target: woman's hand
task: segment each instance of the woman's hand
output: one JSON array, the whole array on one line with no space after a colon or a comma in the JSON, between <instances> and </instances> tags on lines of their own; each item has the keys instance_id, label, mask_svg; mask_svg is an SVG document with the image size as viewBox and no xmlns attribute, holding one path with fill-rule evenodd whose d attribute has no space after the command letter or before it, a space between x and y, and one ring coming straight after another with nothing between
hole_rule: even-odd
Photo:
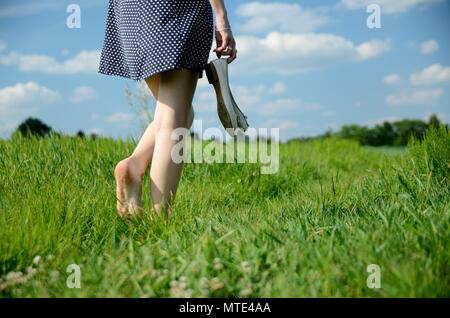
<instances>
[{"instance_id":1,"label":"woman's hand","mask_svg":"<svg viewBox=\"0 0 450 318\"><path fill-rule=\"evenodd\" d=\"M232 63L236 59L237 55L236 42L234 38L233 34L229 25L229 23L217 23L216 30L215 34L217 46L214 51L219 59L222 56L230 56L227 60L228 63Z\"/></svg>"}]
</instances>

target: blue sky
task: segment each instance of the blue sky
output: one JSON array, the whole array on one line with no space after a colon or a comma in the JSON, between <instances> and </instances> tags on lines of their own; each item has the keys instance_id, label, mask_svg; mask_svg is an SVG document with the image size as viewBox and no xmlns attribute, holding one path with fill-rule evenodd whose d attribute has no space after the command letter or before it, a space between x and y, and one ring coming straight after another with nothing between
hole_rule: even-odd
<instances>
[{"instance_id":1,"label":"blue sky","mask_svg":"<svg viewBox=\"0 0 450 318\"><path fill-rule=\"evenodd\" d=\"M251 126L265 128L279 127L282 140L294 137L320 134L329 129L337 130L342 125L353 123L372 125L387 120L406 118L426 119L432 112L448 123L450 115L450 46L448 34L450 27L450 4L448 0L376 0L252 1L226 1L240 56L230 67L230 82L237 101L249 118ZM137 92L143 88L137 82L122 78L97 74L99 52L102 48L108 1L86 0L58 1L2 0L0 6L0 137L8 137L19 122L29 116L38 117L57 130L72 134L80 130L99 133L116 138L139 135L146 121L126 102L125 86ZM216 114L213 89L204 79L199 82L194 102L197 119L202 119L204 127L221 127ZM367 17L366 6L374 2L381 6L381 29L369 29L366 24ZM66 25L67 7L71 2L81 6L81 29L69 29Z\"/></svg>"}]
</instances>

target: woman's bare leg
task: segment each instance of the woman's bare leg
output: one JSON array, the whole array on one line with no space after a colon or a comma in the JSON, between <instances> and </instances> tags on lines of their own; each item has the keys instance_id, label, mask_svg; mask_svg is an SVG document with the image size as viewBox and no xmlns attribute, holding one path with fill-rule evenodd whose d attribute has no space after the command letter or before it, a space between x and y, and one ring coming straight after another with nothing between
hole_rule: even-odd
<instances>
[{"instance_id":1,"label":"woman's bare leg","mask_svg":"<svg viewBox=\"0 0 450 318\"><path fill-rule=\"evenodd\" d=\"M155 112L154 119L149 125L144 133L130 158L136 166L137 170L144 174L147 168L151 161L153 154L155 143L155 132L159 129L161 121L162 116L161 115L160 108L156 107ZM155 99L158 100L158 96L159 86L161 79L161 74L157 74L153 76L146 79L146 82L152 93ZM191 106L188 118L186 124L189 130L192 125L193 120L194 116L193 108Z\"/></svg>"},{"instance_id":2,"label":"woman's bare leg","mask_svg":"<svg viewBox=\"0 0 450 318\"><path fill-rule=\"evenodd\" d=\"M157 108L160 108L161 119L156 128L155 143L150 173L151 185L151 194L155 210L160 213L163 206L169 214L171 210L171 204L175 196L181 175L182 167L182 163L175 163L172 159L171 155L172 149L179 141L173 140L171 136L173 131L178 128L187 128L187 124L189 119L192 106L192 102L198 79L198 73L194 71L182 69L180 70L173 70L162 73L158 94Z\"/></svg>"},{"instance_id":3,"label":"woman's bare leg","mask_svg":"<svg viewBox=\"0 0 450 318\"><path fill-rule=\"evenodd\" d=\"M116 181L117 187L116 191L117 199L117 211L123 216L127 216L141 212L141 200L142 178L146 170L152 159L155 145L155 135L160 125L162 117L161 111L162 107L156 107L154 119L149 125L141 138L132 155L118 163L115 170ZM145 79L156 101L158 98L158 94L161 77L161 73ZM194 112L192 106L189 109L189 114L184 127L191 128L194 117Z\"/></svg>"},{"instance_id":4,"label":"woman's bare leg","mask_svg":"<svg viewBox=\"0 0 450 318\"><path fill-rule=\"evenodd\" d=\"M117 208L119 214L126 217L135 214L139 214L141 210L142 178L152 158L155 141L155 118L160 117L155 110L154 120L148 126L131 156L120 161L116 166L115 170L116 186ZM146 79L146 81L156 101L160 79L160 73Z\"/></svg>"}]
</instances>

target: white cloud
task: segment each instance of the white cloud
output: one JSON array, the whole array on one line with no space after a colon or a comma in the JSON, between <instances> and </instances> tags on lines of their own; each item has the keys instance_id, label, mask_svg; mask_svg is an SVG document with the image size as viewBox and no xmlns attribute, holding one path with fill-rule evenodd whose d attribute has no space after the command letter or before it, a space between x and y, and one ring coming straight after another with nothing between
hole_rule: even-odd
<instances>
[{"instance_id":1,"label":"white cloud","mask_svg":"<svg viewBox=\"0 0 450 318\"><path fill-rule=\"evenodd\" d=\"M364 42L357 47L358 57L359 59L363 60L373 58L378 56L390 50L391 49L391 45L390 41L371 40L373 41Z\"/></svg>"},{"instance_id":2,"label":"white cloud","mask_svg":"<svg viewBox=\"0 0 450 318\"><path fill-rule=\"evenodd\" d=\"M78 87L73 90L71 98L70 97L71 102L76 103L80 103L86 101L94 100L96 97L96 92L94 88L93 87L85 86L80 86L82 87Z\"/></svg>"},{"instance_id":3,"label":"white cloud","mask_svg":"<svg viewBox=\"0 0 450 318\"><path fill-rule=\"evenodd\" d=\"M270 93L273 94L280 94L286 92L287 88L285 84L282 82L276 82L269 90Z\"/></svg>"},{"instance_id":4,"label":"white cloud","mask_svg":"<svg viewBox=\"0 0 450 318\"><path fill-rule=\"evenodd\" d=\"M437 3L442 2L442 0L378 0L374 2L373 0L341 0L340 5L347 9L352 9L350 10L359 9L365 9L369 5L373 3L378 4L381 8L381 13L392 14L404 12L415 7L421 6L421 7Z\"/></svg>"},{"instance_id":5,"label":"white cloud","mask_svg":"<svg viewBox=\"0 0 450 318\"><path fill-rule=\"evenodd\" d=\"M103 135L103 130L100 128L94 128L96 127L92 128L88 131L88 134Z\"/></svg>"},{"instance_id":6,"label":"white cloud","mask_svg":"<svg viewBox=\"0 0 450 318\"><path fill-rule=\"evenodd\" d=\"M238 86L232 86L232 92L234 97L239 106L248 107L255 105L261 101L261 95L266 92L266 87L262 85L248 86L240 85ZM204 112L211 112L216 111L217 103L216 96L213 89L207 89L203 88L197 93L198 97L198 102L194 103L194 107L195 111Z\"/></svg>"},{"instance_id":7,"label":"white cloud","mask_svg":"<svg viewBox=\"0 0 450 318\"><path fill-rule=\"evenodd\" d=\"M89 51L83 50L73 57L61 62L50 56L44 55L29 55L12 52L6 55L0 55L0 64L7 66L17 65L22 72L37 72L55 74L67 74L90 73L97 73L100 57L100 50Z\"/></svg>"},{"instance_id":8,"label":"white cloud","mask_svg":"<svg viewBox=\"0 0 450 318\"><path fill-rule=\"evenodd\" d=\"M213 90L208 89L206 90L200 90L197 94L199 100L204 101L214 101L216 95L215 95Z\"/></svg>"},{"instance_id":9,"label":"white cloud","mask_svg":"<svg viewBox=\"0 0 450 318\"><path fill-rule=\"evenodd\" d=\"M7 46L6 43L5 43L1 41L0 42L0 53L4 51L5 50Z\"/></svg>"},{"instance_id":10,"label":"white cloud","mask_svg":"<svg viewBox=\"0 0 450 318\"><path fill-rule=\"evenodd\" d=\"M237 102L242 104L245 105L255 105L261 102L261 100L262 96L268 92L267 86L263 85L259 85L247 86L241 85L234 88L233 89L233 94Z\"/></svg>"},{"instance_id":11,"label":"white cloud","mask_svg":"<svg viewBox=\"0 0 450 318\"><path fill-rule=\"evenodd\" d=\"M244 32L263 32L276 30L284 32L291 32L300 33L313 31L329 23L329 18L321 13L316 9L304 9L299 5L280 2L265 3L257 2L244 3L237 8L237 14L241 17L246 18L246 22L240 25L239 29Z\"/></svg>"},{"instance_id":12,"label":"white cloud","mask_svg":"<svg viewBox=\"0 0 450 318\"><path fill-rule=\"evenodd\" d=\"M105 120L110 123L120 124L125 125L125 126L130 124L134 121L135 117L135 116L129 113L125 113L117 112L119 113L114 113L106 117Z\"/></svg>"},{"instance_id":13,"label":"white cloud","mask_svg":"<svg viewBox=\"0 0 450 318\"><path fill-rule=\"evenodd\" d=\"M14 86L5 87L0 90L0 113L2 117L12 112L16 111L17 108L24 107L33 107L31 105L46 103L53 103L60 98L59 93L37 83L33 82L28 82L26 83L18 83Z\"/></svg>"},{"instance_id":14,"label":"white cloud","mask_svg":"<svg viewBox=\"0 0 450 318\"><path fill-rule=\"evenodd\" d=\"M287 121L283 121L279 123L279 128L282 129L290 129L298 127L298 122Z\"/></svg>"},{"instance_id":15,"label":"white cloud","mask_svg":"<svg viewBox=\"0 0 450 318\"><path fill-rule=\"evenodd\" d=\"M254 36L241 36L237 37L239 56L234 65L234 71L243 74L250 74L273 73L285 75L288 74L296 74L311 70L323 68L345 62L353 62L373 58L385 52L390 49L390 41L379 41L375 40L363 43L357 46L351 41L342 37L333 34L317 33L300 34L272 32L262 38Z\"/></svg>"},{"instance_id":16,"label":"white cloud","mask_svg":"<svg viewBox=\"0 0 450 318\"><path fill-rule=\"evenodd\" d=\"M321 105L314 103L309 103L304 101L300 99L293 99L287 98L285 99L280 99L273 101L268 102L259 108L258 111L259 112L266 115L274 115L287 112L285 111L316 111L321 109Z\"/></svg>"},{"instance_id":17,"label":"white cloud","mask_svg":"<svg viewBox=\"0 0 450 318\"><path fill-rule=\"evenodd\" d=\"M438 89L422 90L410 92L403 91L395 94L389 95L386 100L387 104L394 106L430 103L438 99L442 96L444 92L442 88L436 88Z\"/></svg>"},{"instance_id":18,"label":"white cloud","mask_svg":"<svg viewBox=\"0 0 450 318\"><path fill-rule=\"evenodd\" d=\"M24 4L2 5L0 7L0 18L9 17L17 17L33 15L49 10L53 10L59 7L63 7L61 3L51 2L35 2L31 3Z\"/></svg>"},{"instance_id":19,"label":"white cloud","mask_svg":"<svg viewBox=\"0 0 450 318\"><path fill-rule=\"evenodd\" d=\"M288 120L284 120L273 118L261 123L254 128L278 128L281 130L286 130L293 129L299 127L299 122L295 121Z\"/></svg>"},{"instance_id":20,"label":"white cloud","mask_svg":"<svg viewBox=\"0 0 450 318\"><path fill-rule=\"evenodd\" d=\"M427 67L421 71L410 75L410 80L411 84L416 85L431 85L440 83L449 82L450 80L450 67L445 67L439 64L434 64Z\"/></svg>"},{"instance_id":21,"label":"white cloud","mask_svg":"<svg viewBox=\"0 0 450 318\"><path fill-rule=\"evenodd\" d=\"M365 125L372 127L374 126L383 124L384 122L388 122L393 123L393 122L401 120L401 118L394 116L389 116L387 117L367 120L364 124Z\"/></svg>"},{"instance_id":22,"label":"white cloud","mask_svg":"<svg viewBox=\"0 0 450 318\"><path fill-rule=\"evenodd\" d=\"M62 48L64 49L61 49L61 55L65 56L69 55L70 51L70 50L66 48Z\"/></svg>"},{"instance_id":23,"label":"white cloud","mask_svg":"<svg viewBox=\"0 0 450 318\"><path fill-rule=\"evenodd\" d=\"M431 39L422 43L420 49L422 54L431 54L435 52L439 49L439 45L437 41Z\"/></svg>"},{"instance_id":24,"label":"white cloud","mask_svg":"<svg viewBox=\"0 0 450 318\"><path fill-rule=\"evenodd\" d=\"M40 106L52 104L60 99L60 94L56 91L50 89L35 82L29 82L25 83L17 83L17 85L5 87L0 89L0 133L3 134L7 133L16 127L18 123L26 117L32 115L37 112Z\"/></svg>"},{"instance_id":25,"label":"white cloud","mask_svg":"<svg viewBox=\"0 0 450 318\"><path fill-rule=\"evenodd\" d=\"M395 85L399 83L400 81L400 76L397 74L388 74L384 79L384 83L387 85Z\"/></svg>"},{"instance_id":26,"label":"white cloud","mask_svg":"<svg viewBox=\"0 0 450 318\"><path fill-rule=\"evenodd\" d=\"M200 79L198 80L197 84L197 88L202 88L209 87L210 85L207 78L206 74L204 74L204 76ZM218 57L214 57L212 58L216 58Z\"/></svg>"},{"instance_id":27,"label":"white cloud","mask_svg":"<svg viewBox=\"0 0 450 318\"><path fill-rule=\"evenodd\" d=\"M275 82L272 86L267 86L262 84L248 85L239 85L231 87L233 95L238 105L244 109L248 109L254 107L263 103L263 99L266 99L274 95L280 95L286 91L286 87L284 83L280 82ZM209 112L216 111L216 96L213 89L205 86L200 88L196 94L196 98L198 102L194 102L194 107L196 111L205 112Z\"/></svg>"},{"instance_id":28,"label":"white cloud","mask_svg":"<svg viewBox=\"0 0 450 318\"><path fill-rule=\"evenodd\" d=\"M35 15L49 12L58 10L61 12L65 12L68 2L66 1L44 0L34 1L8 1L4 0L0 2L0 18L11 18L27 16ZM104 5L103 1L81 0L77 0L76 3L80 5L85 10L92 7Z\"/></svg>"}]
</instances>

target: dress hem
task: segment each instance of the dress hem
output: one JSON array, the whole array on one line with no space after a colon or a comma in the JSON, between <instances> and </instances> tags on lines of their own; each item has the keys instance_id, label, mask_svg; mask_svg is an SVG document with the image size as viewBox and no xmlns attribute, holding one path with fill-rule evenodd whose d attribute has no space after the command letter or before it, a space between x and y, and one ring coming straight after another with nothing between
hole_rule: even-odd
<instances>
[{"instance_id":1,"label":"dress hem","mask_svg":"<svg viewBox=\"0 0 450 318\"><path fill-rule=\"evenodd\" d=\"M146 73L142 76L137 77L127 74L114 71L111 71L100 69L98 71L99 74L111 76L116 76L125 78L130 79L136 81L141 81L146 79L150 77L163 72L177 69L178 70L183 69L194 70L199 71L199 78L203 78L203 74L205 70L206 66L207 65L204 66L191 68L193 67L179 66L172 66L155 71Z\"/></svg>"}]
</instances>

